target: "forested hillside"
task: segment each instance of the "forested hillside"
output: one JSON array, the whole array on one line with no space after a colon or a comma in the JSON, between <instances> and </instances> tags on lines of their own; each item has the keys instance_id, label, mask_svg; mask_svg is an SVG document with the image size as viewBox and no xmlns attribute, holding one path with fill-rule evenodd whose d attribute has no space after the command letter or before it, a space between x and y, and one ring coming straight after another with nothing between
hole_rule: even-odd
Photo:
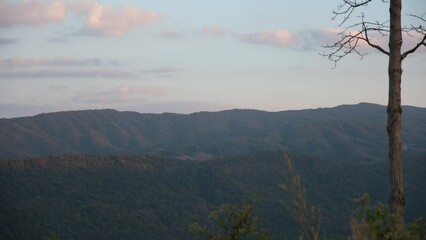
<instances>
[{"instance_id":1,"label":"forested hillside","mask_svg":"<svg viewBox=\"0 0 426 240\"><path fill-rule=\"evenodd\" d=\"M278 184L285 182L286 166L282 152L264 152L256 154L203 162L140 156L114 157L60 155L0 162L0 217L0 239L46 239L53 231L62 239L178 239L182 237L189 239L195 237L189 234L188 225L193 222L205 222L209 212L224 203L237 203L255 193L259 196L257 213L261 216L263 224L271 233L274 239L296 238L297 230L291 202L289 195L278 188ZM380 200L385 203L387 196L387 174L386 161L372 162L339 162L303 155L290 154L307 187L308 203L318 205L323 211L323 234L329 239L342 239L349 234L349 221L354 208L353 199L368 191L374 201ZM406 162L407 212L409 218L426 215L426 208L424 204L426 183L426 168L425 159L420 157L413 158Z\"/></svg>"},{"instance_id":2,"label":"forested hillside","mask_svg":"<svg viewBox=\"0 0 426 240\"><path fill-rule=\"evenodd\" d=\"M178 114L141 114L133 112L120 112L112 110L104 110L65 112L38 115L33 117L0 120L0 158L28 157L62 153L67 154L159 154L175 157L201 160L267 150L280 150L311 154L325 158L340 159L382 159L387 157L386 110L384 106L363 103L322 109L278 112L267 112L252 110L234 110L218 112L203 112L186 115ZM426 153L426 108L404 107L403 132L405 150Z\"/></svg>"}]
</instances>

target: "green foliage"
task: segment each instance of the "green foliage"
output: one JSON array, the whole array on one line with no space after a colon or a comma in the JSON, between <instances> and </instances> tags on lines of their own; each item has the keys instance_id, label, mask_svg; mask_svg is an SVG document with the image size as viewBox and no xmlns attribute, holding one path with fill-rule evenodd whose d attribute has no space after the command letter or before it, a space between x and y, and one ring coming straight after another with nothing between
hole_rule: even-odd
<instances>
[{"instance_id":1,"label":"green foliage","mask_svg":"<svg viewBox=\"0 0 426 240\"><path fill-rule=\"evenodd\" d=\"M54 233L52 233L47 240L60 240L60 238Z\"/></svg>"},{"instance_id":2,"label":"green foliage","mask_svg":"<svg viewBox=\"0 0 426 240\"><path fill-rule=\"evenodd\" d=\"M351 222L352 234L350 240L426 240L426 223L420 218L405 226L398 225L395 217L391 214L386 206L380 203L375 206L371 207L369 203L369 194L365 194L356 201L361 207L356 210Z\"/></svg>"},{"instance_id":3,"label":"green foliage","mask_svg":"<svg viewBox=\"0 0 426 240\"><path fill-rule=\"evenodd\" d=\"M198 223L194 223L190 225L190 231L200 236L210 240L240 240L244 239L261 240L270 240L268 231L260 227L260 218L255 213L255 206L254 202L249 202L241 205L231 205L227 204L223 205L217 210L210 212L209 219L213 220L216 225L214 230L212 230L206 226L202 226Z\"/></svg>"}]
</instances>

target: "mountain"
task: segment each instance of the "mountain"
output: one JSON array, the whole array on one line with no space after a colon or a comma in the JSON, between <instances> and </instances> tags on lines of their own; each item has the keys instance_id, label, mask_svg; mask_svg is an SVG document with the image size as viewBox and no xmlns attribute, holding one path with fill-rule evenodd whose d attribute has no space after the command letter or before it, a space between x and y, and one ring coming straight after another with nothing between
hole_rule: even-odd
<instances>
[{"instance_id":1,"label":"mountain","mask_svg":"<svg viewBox=\"0 0 426 240\"><path fill-rule=\"evenodd\" d=\"M0 119L0 226L0 239L45 239L54 232L62 239L192 239L187 226L195 221L206 225L208 213L225 203L238 203L255 193L259 196L257 212L274 239L297 239L297 226L290 196L277 186L288 178L288 170L282 156L288 153L306 185L308 203L320 207L323 214L322 235L326 239L345 239L349 232L349 222L354 208L353 199L370 192L372 202L386 202L388 189L387 160L386 107L378 105L362 103L329 108L276 112L268 112L252 110L235 110L186 114L144 114L111 110L100 110L61 112L14 119ZM403 106L404 164L407 220L420 216L426 216L426 117L426 108Z\"/></svg>"},{"instance_id":2,"label":"mountain","mask_svg":"<svg viewBox=\"0 0 426 240\"><path fill-rule=\"evenodd\" d=\"M382 159L387 157L386 110L384 106L365 103L355 105L345 105L332 108L326 108L294 111L268 112L252 110L232 110L217 112L202 112L184 115L168 113L160 114L142 114L134 112L121 112L113 110L96 110L63 112L43 114L32 117L9 119L0 119L0 158L5 159L42 156L51 154L152 154L189 159L201 160L267 150L280 150L311 154L325 158L338 159ZM405 151L426 154L426 109L406 106L403 110L403 137Z\"/></svg>"}]
</instances>

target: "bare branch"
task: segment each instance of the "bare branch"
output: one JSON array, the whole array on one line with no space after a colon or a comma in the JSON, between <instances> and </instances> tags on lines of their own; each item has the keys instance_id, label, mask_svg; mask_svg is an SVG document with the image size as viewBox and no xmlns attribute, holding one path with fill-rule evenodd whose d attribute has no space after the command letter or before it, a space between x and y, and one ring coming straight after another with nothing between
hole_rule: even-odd
<instances>
[{"instance_id":1,"label":"bare branch","mask_svg":"<svg viewBox=\"0 0 426 240\"><path fill-rule=\"evenodd\" d=\"M388 35L390 30L389 21L381 22L378 21L374 22L366 21L363 11L358 17L361 19L356 23L348 26L338 34L341 38L333 44L324 46L322 47L329 49L328 53L325 52L321 55L334 62L334 68L339 60L352 53L358 54L361 58L367 53L361 53L362 46L359 44L362 42L384 54L389 56L389 51L384 47L374 42L375 37L378 35L384 37ZM402 32L406 34L409 37L417 37L420 35L421 40L412 48L405 52L401 56L404 60L408 55L417 51L420 47L425 46L426 48L426 14L422 15L406 14L407 16L415 18L425 23L418 26L413 25L402 28ZM332 19L334 20L339 17L343 18L338 26L341 26L347 23L349 18L353 15L356 9L362 7L366 6L374 0L342 0L343 2L333 12L334 15ZM386 0L382 0L382 2L386 2Z\"/></svg>"},{"instance_id":2,"label":"bare branch","mask_svg":"<svg viewBox=\"0 0 426 240\"><path fill-rule=\"evenodd\" d=\"M367 28L363 22L363 26L365 37L366 38L360 38L367 42L368 45L374 48L387 55L389 55L389 52L384 50L383 48L378 45L371 43L371 42L368 36L368 31L374 30L375 31L380 32L384 30L382 29Z\"/></svg>"},{"instance_id":3,"label":"bare branch","mask_svg":"<svg viewBox=\"0 0 426 240\"><path fill-rule=\"evenodd\" d=\"M373 1L371 0L361 0L360 2L356 0L343 0L343 4L339 5L336 10L333 11L334 17L331 19L334 20L339 16L343 16L343 19L339 25L340 26L342 26L349 18L352 14L355 9L362 6L367 6L369 2Z\"/></svg>"},{"instance_id":4,"label":"bare branch","mask_svg":"<svg viewBox=\"0 0 426 240\"><path fill-rule=\"evenodd\" d=\"M370 22L364 21L364 16L362 13L361 18L361 22L353 24L347 27L338 34L342 37L338 41L331 45L322 46L331 50L328 54L325 53L321 55L327 58L335 63L334 68L337 64L337 62L348 54L355 53L362 58L367 54L359 52L360 46L360 42L364 42L368 45L384 54L389 55L389 52L380 46L376 44L374 44L369 36L369 32L375 32L383 36L387 36L389 32L388 21L381 23L377 21L375 22ZM357 28L362 29L352 33L351 29L355 29Z\"/></svg>"},{"instance_id":5,"label":"bare branch","mask_svg":"<svg viewBox=\"0 0 426 240\"><path fill-rule=\"evenodd\" d=\"M350 33L352 32L346 33L346 29L339 34L341 36L340 40L335 43L331 45L322 46L325 48L331 49L331 53L327 53L321 54L323 57L327 57L327 58L335 63L333 68L336 67L338 61L348 55L352 53L354 53L358 55L362 58L366 55L365 53L361 53L358 49L359 44L359 40L363 40L362 33L363 32L359 32L355 34Z\"/></svg>"},{"instance_id":6,"label":"bare branch","mask_svg":"<svg viewBox=\"0 0 426 240\"><path fill-rule=\"evenodd\" d=\"M421 16L416 15L412 14L407 14L407 16L413 17L423 21L426 22L426 14L424 14Z\"/></svg>"},{"instance_id":7,"label":"bare branch","mask_svg":"<svg viewBox=\"0 0 426 240\"><path fill-rule=\"evenodd\" d=\"M407 51L402 54L402 59L404 59L410 54L414 53L419 47L424 46L426 47L426 27L421 25L417 26L415 26L411 25L411 26L407 28L407 27L402 30L409 36L412 37L412 35L410 35L410 32L414 31L418 33L423 34L423 37L414 47ZM412 14L407 14L407 16L413 17L418 19L426 23L426 19L425 14L421 16L416 15Z\"/></svg>"},{"instance_id":8,"label":"bare branch","mask_svg":"<svg viewBox=\"0 0 426 240\"><path fill-rule=\"evenodd\" d=\"M405 27L401 30L404 32L409 36L411 36L410 33L414 31L421 34L426 34L426 26L421 24L417 26L412 25L409 27ZM422 16L415 15L411 14L407 14L407 16L413 17L426 23L426 14L425 14Z\"/></svg>"},{"instance_id":9,"label":"bare branch","mask_svg":"<svg viewBox=\"0 0 426 240\"><path fill-rule=\"evenodd\" d=\"M402 54L402 59L405 59L407 56L408 55L415 52L419 47L423 45L424 46L426 47L426 34L424 34L423 38L416 46Z\"/></svg>"}]
</instances>

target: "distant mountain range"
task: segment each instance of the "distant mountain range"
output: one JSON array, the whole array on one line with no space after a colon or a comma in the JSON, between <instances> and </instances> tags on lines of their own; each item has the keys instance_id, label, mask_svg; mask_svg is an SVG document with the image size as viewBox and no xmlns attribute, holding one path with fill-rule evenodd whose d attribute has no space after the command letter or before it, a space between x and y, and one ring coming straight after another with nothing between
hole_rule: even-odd
<instances>
[{"instance_id":1,"label":"distant mountain range","mask_svg":"<svg viewBox=\"0 0 426 240\"><path fill-rule=\"evenodd\" d=\"M217 112L202 112L190 114L142 114L134 112L121 112L113 110L97 110L73 111L42 114L36 116L10 119L0 119L0 158L4 159L42 156L50 154L151 154L184 159L202 160L268 150L290 151L334 159L382 159L387 157L386 107L374 104L362 103L355 105L346 105L330 108L275 112L268 112L253 110L232 110ZM403 111L403 138L405 151L426 154L426 108L404 106Z\"/></svg>"}]
</instances>

